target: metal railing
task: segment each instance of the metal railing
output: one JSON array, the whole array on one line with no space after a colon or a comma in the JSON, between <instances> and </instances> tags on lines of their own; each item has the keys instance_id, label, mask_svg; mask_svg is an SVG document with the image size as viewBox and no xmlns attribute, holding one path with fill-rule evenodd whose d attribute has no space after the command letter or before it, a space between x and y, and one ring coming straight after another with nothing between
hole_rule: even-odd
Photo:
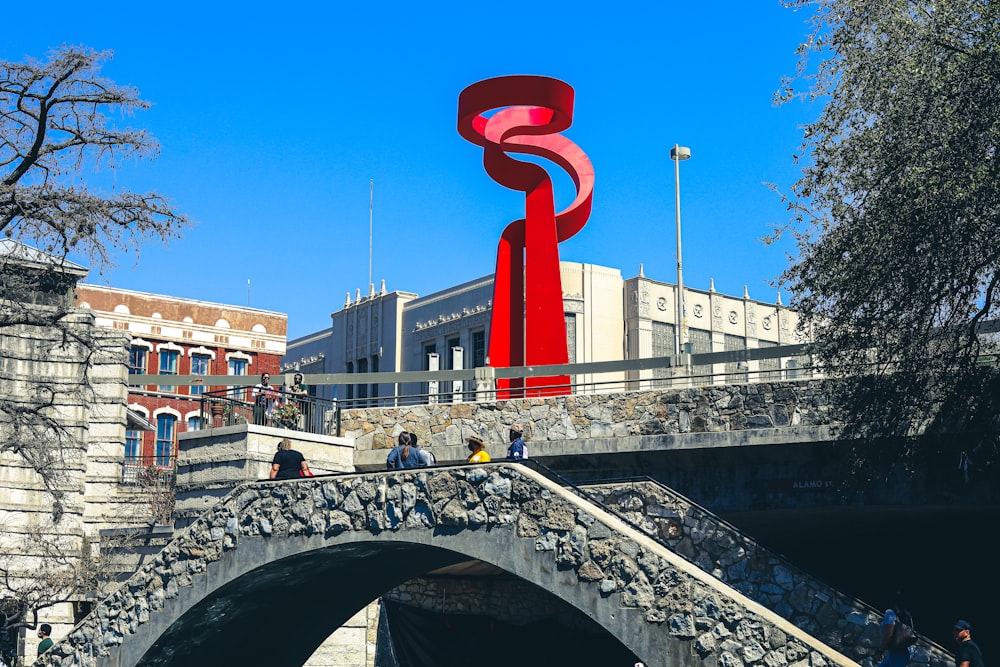
<instances>
[{"instance_id":1,"label":"metal railing","mask_svg":"<svg viewBox=\"0 0 1000 667\"><path fill-rule=\"evenodd\" d=\"M143 487L173 487L176 475L175 465L177 459L173 456L163 457L159 456L125 456L122 462L121 481L124 485Z\"/></svg>"},{"instance_id":2,"label":"metal railing","mask_svg":"<svg viewBox=\"0 0 1000 667\"><path fill-rule=\"evenodd\" d=\"M335 398L294 395L276 385L273 391L276 396L270 409L265 405L262 412L254 393L253 379L246 376L212 376L214 381L228 381L238 385L206 392L189 398L202 401L203 428L244 423L292 426L304 431L322 433L325 425L338 418L341 409L380 408L447 403L478 402L572 394L596 394L629 391L642 391L738 383L773 382L820 377L823 372L812 363L807 346L802 344L663 357L554 365L501 368L486 367L448 370L356 373L308 374L304 379L309 387L333 387L322 392ZM179 376L171 376L171 382L176 386L203 385L206 376ZM296 405L305 417L293 420L283 409L276 419L273 406ZM155 384L163 379L157 375L132 375L128 381L141 385ZM284 385L290 387L294 374L284 373Z\"/></svg>"},{"instance_id":3,"label":"metal railing","mask_svg":"<svg viewBox=\"0 0 1000 667\"><path fill-rule=\"evenodd\" d=\"M203 428L215 428L245 423L317 434L325 434L329 423L337 418L337 401L287 391L277 388L256 391L253 387L242 386L206 392L200 395Z\"/></svg>"}]
</instances>

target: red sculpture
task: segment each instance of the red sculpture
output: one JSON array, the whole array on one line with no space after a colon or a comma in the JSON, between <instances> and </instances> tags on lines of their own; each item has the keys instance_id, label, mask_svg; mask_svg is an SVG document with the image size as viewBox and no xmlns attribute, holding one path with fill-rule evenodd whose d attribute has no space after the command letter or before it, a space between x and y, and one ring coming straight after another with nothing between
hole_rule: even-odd
<instances>
[{"instance_id":1,"label":"red sculpture","mask_svg":"<svg viewBox=\"0 0 1000 667\"><path fill-rule=\"evenodd\" d=\"M590 161L580 148L558 133L568 128L572 121L574 90L562 81L542 76L507 76L481 81L464 89L459 98L458 131L466 140L484 147L484 166L488 174L502 186L526 192L526 218L511 222L503 232L498 246L489 347L490 365L496 368L569 363L557 243L573 237L585 224L591 212L594 174ZM556 214L551 179L541 166L511 158L508 153L530 154L550 159L569 173L578 193L570 206ZM528 395L568 394L568 375L497 381L501 399L526 393L509 389L534 388Z\"/></svg>"}]
</instances>

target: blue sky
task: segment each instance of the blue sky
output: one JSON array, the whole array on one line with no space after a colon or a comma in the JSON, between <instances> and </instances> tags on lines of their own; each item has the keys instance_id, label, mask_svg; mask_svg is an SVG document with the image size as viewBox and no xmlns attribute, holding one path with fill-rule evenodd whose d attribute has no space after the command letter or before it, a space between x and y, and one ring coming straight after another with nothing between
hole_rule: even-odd
<instances>
[{"instance_id":1,"label":"blue sky","mask_svg":"<svg viewBox=\"0 0 1000 667\"><path fill-rule=\"evenodd\" d=\"M372 281L423 295L493 271L498 236L507 223L523 215L524 195L495 184L482 169L482 151L456 132L457 98L463 88L483 78L511 74L541 74L564 80L576 89L574 124L564 133L587 153L595 167L594 211L584 230L560 246L561 259L617 267L629 278L644 264L645 275L668 283L676 281L673 170L668 151L675 142L690 147L694 157L681 165L684 279L686 285L707 290L710 277L722 292L773 301L776 290L768 284L787 266L790 242L766 246L758 240L789 215L766 181L787 190L801 171L793 160L801 139L801 126L818 115L820 108L799 102L775 108L771 96L796 65L795 49L808 33L807 14L783 8L776 0L613 3L261 3L101 3L92 7L55 0L39 9L22 2L4 8L5 22L20 28L4 31L0 59L42 58L50 48L66 43L115 50L103 73L120 83L133 85L155 106L127 122L151 130L163 147L156 162L126 166L113 176L119 186L165 194L197 223L178 242L146 246L139 257L121 257L118 269L97 281L124 288L246 306L250 279L250 306L288 313L290 338L323 328L349 292L366 291L369 267L369 181L374 180ZM569 180L553 165L558 206L569 204L574 194Z\"/></svg>"}]
</instances>

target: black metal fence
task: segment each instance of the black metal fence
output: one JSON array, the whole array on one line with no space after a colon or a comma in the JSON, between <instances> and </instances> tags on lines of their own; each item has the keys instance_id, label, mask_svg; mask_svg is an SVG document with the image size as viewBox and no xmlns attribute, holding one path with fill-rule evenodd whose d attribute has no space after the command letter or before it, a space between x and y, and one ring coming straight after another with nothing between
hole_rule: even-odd
<instances>
[{"instance_id":1,"label":"black metal fence","mask_svg":"<svg viewBox=\"0 0 1000 667\"><path fill-rule=\"evenodd\" d=\"M266 388L243 386L205 392L201 396L202 428L215 428L245 423L317 434L326 434L326 424L336 420L337 402L331 400L283 390L276 387Z\"/></svg>"}]
</instances>

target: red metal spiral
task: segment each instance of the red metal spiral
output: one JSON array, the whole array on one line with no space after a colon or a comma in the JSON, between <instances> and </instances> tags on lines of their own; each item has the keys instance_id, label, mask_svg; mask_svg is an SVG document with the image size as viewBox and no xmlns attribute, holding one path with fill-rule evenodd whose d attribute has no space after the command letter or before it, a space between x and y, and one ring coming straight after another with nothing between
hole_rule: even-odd
<instances>
[{"instance_id":1,"label":"red metal spiral","mask_svg":"<svg viewBox=\"0 0 1000 667\"><path fill-rule=\"evenodd\" d=\"M558 243L574 236L585 224L591 212L594 174L590 161L580 148L559 133L571 126L574 92L568 84L552 78L537 76L505 76L481 81L466 88L459 96L458 132L467 140L484 148L483 164L488 174L501 185L526 193L526 217L512 222L503 231L498 247L489 346L490 365L496 368L569 363L559 263ZM542 166L510 157L510 153L540 156L557 164L569 174L578 190L573 202L563 211L555 213L552 180ZM535 388L529 395L568 394L569 376L561 375L517 380L498 380L498 390ZM523 393L502 391L501 398Z\"/></svg>"}]
</instances>

